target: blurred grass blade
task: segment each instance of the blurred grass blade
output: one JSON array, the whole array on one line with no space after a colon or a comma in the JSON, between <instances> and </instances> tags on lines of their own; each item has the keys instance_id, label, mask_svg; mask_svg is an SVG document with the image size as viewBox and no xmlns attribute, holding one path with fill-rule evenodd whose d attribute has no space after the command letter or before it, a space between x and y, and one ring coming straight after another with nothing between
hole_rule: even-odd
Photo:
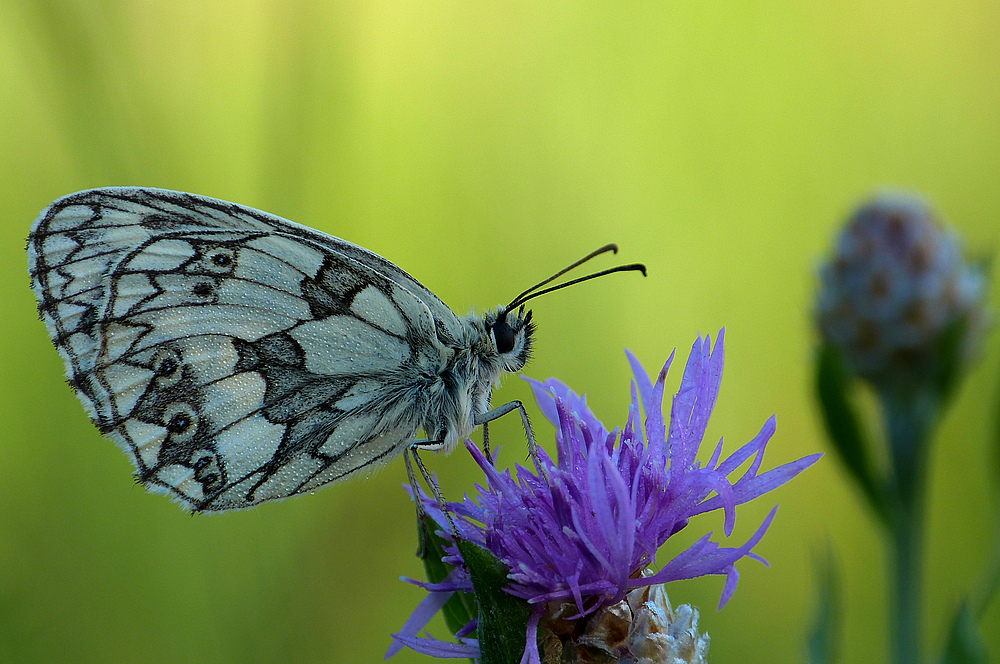
<instances>
[{"instance_id":1,"label":"blurred grass blade","mask_svg":"<svg viewBox=\"0 0 1000 664\"><path fill-rule=\"evenodd\" d=\"M525 650L527 624L531 612L526 602L505 592L504 588L509 584L508 570L504 564L490 552L465 540L459 540L458 547L469 572L475 592L479 618L477 634L481 651L480 664L518 664Z\"/></svg>"},{"instance_id":2,"label":"blurred grass blade","mask_svg":"<svg viewBox=\"0 0 1000 664\"><path fill-rule=\"evenodd\" d=\"M977 590L971 603L974 618L981 619L998 596L1000 592L1000 515L996 515L994 523L995 531L992 551L987 561L980 581L976 586Z\"/></svg>"},{"instance_id":3,"label":"blurred grass blade","mask_svg":"<svg viewBox=\"0 0 1000 664\"><path fill-rule=\"evenodd\" d=\"M955 616L950 629L947 644L941 660L942 664L987 664L990 660L979 635L974 616L967 602L963 601Z\"/></svg>"},{"instance_id":4,"label":"blurred grass blade","mask_svg":"<svg viewBox=\"0 0 1000 664\"><path fill-rule=\"evenodd\" d=\"M992 462L993 480L995 484L1000 484L1000 389L997 389L994 399L995 406L993 410L993 456ZM1000 382L997 387L1000 388Z\"/></svg>"},{"instance_id":5,"label":"blurred grass blade","mask_svg":"<svg viewBox=\"0 0 1000 664\"><path fill-rule=\"evenodd\" d=\"M828 435L845 466L858 483L872 508L885 526L889 524L887 502L882 485L876 477L869 455L869 444L864 435L858 416L850 398L851 377L848 373L841 354L829 344L823 344L819 350L817 359L816 382L817 396Z\"/></svg>"},{"instance_id":6,"label":"blurred grass blade","mask_svg":"<svg viewBox=\"0 0 1000 664\"><path fill-rule=\"evenodd\" d=\"M816 618L808 642L809 664L835 664L839 656L839 643L842 630L842 603L839 574L836 559L832 549L828 546L826 555L815 555L817 584L818 588Z\"/></svg>"}]
</instances>

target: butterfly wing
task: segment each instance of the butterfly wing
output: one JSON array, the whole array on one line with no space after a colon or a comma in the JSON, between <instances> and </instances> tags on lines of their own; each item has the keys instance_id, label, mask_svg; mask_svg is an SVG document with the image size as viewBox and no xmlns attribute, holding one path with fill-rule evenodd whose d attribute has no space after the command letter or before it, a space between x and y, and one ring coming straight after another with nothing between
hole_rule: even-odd
<instances>
[{"instance_id":1,"label":"butterfly wing","mask_svg":"<svg viewBox=\"0 0 1000 664\"><path fill-rule=\"evenodd\" d=\"M209 198L157 189L109 188L81 192L59 199L43 212L34 225L28 243L29 265L40 313L66 365L67 376L94 422L131 457L139 478L151 491L168 493L195 511L217 511L244 507L306 491L384 462L402 451L415 434L429 405L419 382L420 368L440 362L451 350L437 339L458 334L461 323L438 298L395 265L357 246L257 210Z\"/></svg>"}]
</instances>

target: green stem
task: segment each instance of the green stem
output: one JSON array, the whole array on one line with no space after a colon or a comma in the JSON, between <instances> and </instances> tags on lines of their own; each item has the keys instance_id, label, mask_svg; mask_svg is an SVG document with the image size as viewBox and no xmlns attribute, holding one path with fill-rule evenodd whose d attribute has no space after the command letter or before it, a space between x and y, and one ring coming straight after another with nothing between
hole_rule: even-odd
<instances>
[{"instance_id":1,"label":"green stem","mask_svg":"<svg viewBox=\"0 0 1000 664\"><path fill-rule=\"evenodd\" d=\"M893 505L891 523L890 551L893 562L891 586L894 590L890 624L892 661L896 664L921 664L923 555L928 452L930 433L937 418L938 404L934 394L929 391L918 391L907 394L882 392L882 395L894 472L892 492Z\"/></svg>"},{"instance_id":2,"label":"green stem","mask_svg":"<svg viewBox=\"0 0 1000 664\"><path fill-rule=\"evenodd\" d=\"M892 659L895 664L918 664L921 660L921 646L920 642L922 613L923 525L922 510L919 506L912 506L917 509L898 512L891 539L891 546L894 563L892 571L894 595L891 618L891 639Z\"/></svg>"}]
</instances>

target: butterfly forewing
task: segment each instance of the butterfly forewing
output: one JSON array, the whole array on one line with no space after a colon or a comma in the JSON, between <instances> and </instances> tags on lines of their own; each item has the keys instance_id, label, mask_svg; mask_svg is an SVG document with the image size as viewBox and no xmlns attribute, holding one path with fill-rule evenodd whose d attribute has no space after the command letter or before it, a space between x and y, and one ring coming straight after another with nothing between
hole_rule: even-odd
<instances>
[{"instance_id":1,"label":"butterfly forewing","mask_svg":"<svg viewBox=\"0 0 1000 664\"><path fill-rule=\"evenodd\" d=\"M448 342L464 335L463 321L427 289L391 263L360 247L259 211L209 198L154 189L113 188L81 192L56 201L37 219L28 241L29 266L41 316L66 365L68 378L98 426L133 458L139 478L153 491L170 493L193 510L210 511L239 508L313 489L378 464L402 452L440 403L421 381L456 352Z\"/></svg>"}]
</instances>

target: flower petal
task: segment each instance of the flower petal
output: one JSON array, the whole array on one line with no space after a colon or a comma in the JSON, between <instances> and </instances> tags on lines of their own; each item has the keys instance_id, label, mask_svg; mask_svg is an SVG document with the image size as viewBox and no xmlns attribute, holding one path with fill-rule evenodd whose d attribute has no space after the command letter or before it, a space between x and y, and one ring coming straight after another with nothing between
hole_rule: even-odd
<instances>
[{"instance_id":1,"label":"flower petal","mask_svg":"<svg viewBox=\"0 0 1000 664\"><path fill-rule=\"evenodd\" d=\"M463 639L463 643L458 643L443 641L429 637L425 638L392 634L394 639L403 646L408 647L417 652L439 658L480 658L480 648L476 639ZM389 658L392 654L387 654L385 659Z\"/></svg>"},{"instance_id":2,"label":"flower petal","mask_svg":"<svg viewBox=\"0 0 1000 664\"><path fill-rule=\"evenodd\" d=\"M695 341L685 369L680 388L673 401L668 445L671 451L671 462L672 472L682 471L693 465L721 384L722 369L724 358L724 330L721 330L713 353L709 336Z\"/></svg>"},{"instance_id":3,"label":"flower petal","mask_svg":"<svg viewBox=\"0 0 1000 664\"><path fill-rule=\"evenodd\" d=\"M783 465L755 477L743 478L733 485L733 497L736 505L746 503L785 484L822 457L822 453L817 453ZM724 502L720 496L714 496L702 502L692 510L691 516L708 512L724 506Z\"/></svg>"},{"instance_id":4,"label":"flower petal","mask_svg":"<svg viewBox=\"0 0 1000 664\"><path fill-rule=\"evenodd\" d=\"M538 406L544 415L553 425L558 426L558 417L555 404L555 401L551 392L546 384L530 377L522 376L522 379L528 382L531 386Z\"/></svg>"},{"instance_id":5,"label":"flower petal","mask_svg":"<svg viewBox=\"0 0 1000 664\"><path fill-rule=\"evenodd\" d=\"M537 630L539 621L542 614L539 612L535 612L530 617L527 624L526 637L526 644L524 653L519 664L541 664L540 654L538 650L537 641Z\"/></svg>"},{"instance_id":6,"label":"flower petal","mask_svg":"<svg viewBox=\"0 0 1000 664\"><path fill-rule=\"evenodd\" d=\"M641 397L644 411L648 413L653 409L652 398L653 385L641 364L634 354L630 350L626 349L625 351L629 362L633 371L634 379L634 384L637 388ZM669 365L673 358L673 353L667 363Z\"/></svg>"},{"instance_id":7,"label":"flower petal","mask_svg":"<svg viewBox=\"0 0 1000 664\"><path fill-rule=\"evenodd\" d=\"M403 639L416 636L430 621L433 617L453 595L454 591L431 592L421 601L405 623L399 633L393 635L394 640L384 658L388 659L408 645ZM445 579L445 583L451 582L453 576L456 576L457 570L453 570Z\"/></svg>"}]
</instances>

